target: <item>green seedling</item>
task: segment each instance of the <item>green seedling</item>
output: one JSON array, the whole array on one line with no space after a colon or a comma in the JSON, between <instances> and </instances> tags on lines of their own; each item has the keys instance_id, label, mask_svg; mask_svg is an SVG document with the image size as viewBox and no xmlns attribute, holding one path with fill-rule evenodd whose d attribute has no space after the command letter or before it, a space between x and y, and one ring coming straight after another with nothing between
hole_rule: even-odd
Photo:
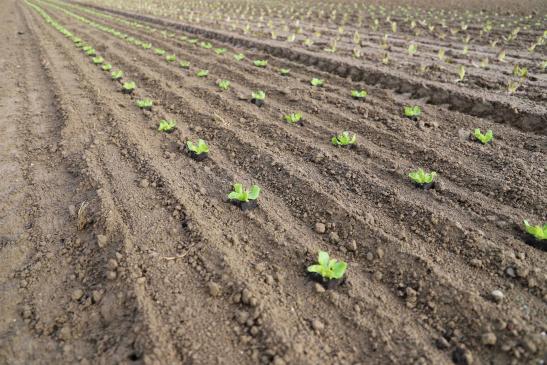
<instances>
[{"instance_id":1,"label":"green seedling","mask_svg":"<svg viewBox=\"0 0 547 365\"><path fill-rule=\"evenodd\" d=\"M119 70L115 71L114 70L111 74L112 79L114 80L118 80L122 78L124 74L123 75L123 71Z\"/></svg>"},{"instance_id":2,"label":"green seedling","mask_svg":"<svg viewBox=\"0 0 547 365\"><path fill-rule=\"evenodd\" d=\"M226 53L227 49L225 48L217 48L214 50L217 55L222 55Z\"/></svg>"},{"instance_id":3,"label":"green seedling","mask_svg":"<svg viewBox=\"0 0 547 365\"><path fill-rule=\"evenodd\" d=\"M165 132L172 132L176 127L176 122L173 120L168 120L162 119L159 124L158 131Z\"/></svg>"},{"instance_id":4,"label":"green seedling","mask_svg":"<svg viewBox=\"0 0 547 365\"><path fill-rule=\"evenodd\" d=\"M211 43L209 42L200 42L200 46L205 49L211 49L213 47Z\"/></svg>"},{"instance_id":5,"label":"green seedling","mask_svg":"<svg viewBox=\"0 0 547 365\"><path fill-rule=\"evenodd\" d=\"M217 84L220 89L223 90L227 90L229 89L231 84L230 81L226 80L219 80Z\"/></svg>"},{"instance_id":6,"label":"green seedling","mask_svg":"<svg viewBox=\"0 0 547 365\"><path fill-rule=\"evenodd\" d=\"M369 95L368 94L365 90L352 90L351 92L351 96L356 99L362 99Z\"/></svg>"},{"instance_id":7,"label":"green seedling","mask_svg":"<svg viewBox=\"0 0 547 365\"><path fill-rule=\"evenodd\" d=\"M252 94L252 99L262 101L265 99L266 95L264 91L260 90L259 90L255 92L250 93Z\"/></svg>"},{"instance_id":8,"label":"green seedling","mask_svg":"<svg viewBox=\"0 0 547 365\"><path fill-rule=\"evenodd\" d=\"M170 54L172 55L167 55L166 57L166 61L169 62L175 62L177 58L175 54Z\"/></svg>"},{"instance_id":9,"label":"green seedling","mask_svg":"<svg viewBox=\"0 0 547 365\"><path fill-rule=\"evenodd\" d=\"M331 143L335 146L347 146L354 145L356 142L356 135L349 132L350 131L345 131L340 134L336 135L331 138Z\"/></svg>"},{"instance_id":10,"label":"green seedling","mask_svg":"<svg viewBox=\"0 0 547 365\"><path fill-rule=\"evenodd\" d=\"M141 47L144 49L150 49L152 47L151 43L142 43Z\"/></svg>"},{"instance_id":11,"label":"green seedling","mask_svg":"<svg viewBox=\"0 0 547 365\"><path fill-rule=\"evenodd\" d=\"M234 55L234 59L236 59L238 61L242 61L245 57L245 55L241 53L236 54Z\"/></svg>"},{"instance_id":12,"label":"green seedling","mask_svg":"<svg viewBox=\"0 0 547 365\"><path fill-rule=\"evenodd\" d=\"M207 77L208 75L208 70L199 70L196 74L197 77Z\"/></svg>"},{"instance_id":13,"label":"green seedling","mask_svg":"<svg viewBox=\"0 0 547 365\"><path fill-rule=\"evenodd\" d=\"M95 49L91 48L86 51L85 52L86 55L91 56L96 56L96 52Z\"/></svg>"},{"instance_id":14,"label":"green seedling","mask_svg":"<svg viewBox=\"0 0 547 365\"><path fill-rule=\"evenodd\" d=\"M513 75L522 79L525 79L528 75L528 69L525 67L520 67L517 63L514 67L513 71Z\"/></svg>"},{"instance_id":15,"label":"green seedling","mask_svg":"<svg viewBox=\"0 0 547 365\"><path fill-rule=\"evenodd\" d=\"M87 52L87 51L92 49L92 47L88 45L86 45L82 47L82 51Z\"/></svg>"},{"instance_id":16,"label":"green seedling","mask_svg":"<svg viewBox=\"0 0 547 365\"><path fill-rule=\"evenodd\" d=\"M301 121L302 117L302 114L298 112L294 113L292 113L284 116L285 121L289 123L294 125Z\"/></svg>"},{"instance_id":17,"label":"green seedling","mask_svg":"<svg viewBox=\"0 0 547 365\"><path fill-rule=\"evenodd\" d=\"M131 93L136 87L136 83L132 81L128 81L130 82L124 82L122 85L122 91Z\"/></svg>"},{"instance_id":18,"label":"green seedling","mask_svg":"<svg viewBox=\"0 0 547 365\"><path fill-rule=\"evenodd\" d=\"M482 134L479 128L477 128L476 130L475 128L473 135L475 139L479 141L483 144L486 144L492 141L493 139L493 134L492 130L488 130L486 134Z\"/></svg>"},{"instance_id":19,"label":"green seedling","mask_svg":"<svg viewBox=\"0 0 547 365\"><path fill-rule=\"evenodd\" d=\"M286 76L289 75L290 71L290 69L285 68L281 68L280 67L279 72L282 76Z\"/></svg>"},{"instance_id":20,"label":"green seedling","mask_svg":"<svg viewBox=\"0 0 547 365\"><path fill-rule=\"evenodd\" d=\"M312 265L307 268L307 272L316 273L326 280L334 280L341 279L344 275L347 269L347 263L345 262L330 258L328 253L324 251L319 251L318 255L317 264Z\"/></svg>"},{"instance_id":21,"label":"green seedling","mask_svg":"<svg viewBox=\"0 0 547 365\"><path fill-rule=\"evenodd\" d=\"M233 186L233 191L228 194L228 198L232 201L245 202L258 199L261 190L259 186L255 185L251 186L250 190L246 190L241 183L235 183Z\"/></svg>"},{"instance_id":22,"label":"green seedling","mask_svg":"<svg viewBox=\"0 0 547 365\"><path fill-rule=\"evenodd\" d=\"M417 44L413 43L411 43L408 48L408 53L410 56L414 56L417 52Z\"/></svg>"},{"instance_id":23,"label":"green seedling","mask_svg":"<svg viewBox=\"0 0 547 365\"><path fill-rule=\"evenodd\" d=\"M527 233L531 235L538 240L547 240L547 224L544 224L543 227L539 225L537 225L533 226L529 224L527 220L524 220L525 230Z\"/></svg>"},{"instance_id":24,"label":"green seedling","mask_svg":"<svg viewBox=\"0 0 547 365\"><path fill-rule=\"evenodd\" d=\"M411 180L417 184L423 185L432 183L436 177L437 173L433 171L429 173L427 173L421 168L420 168L416 171L412 172L408 175Z\"/></svg>"},{"instance_id":25,"label":"green seedling","mask_svg":"<svg viewBox=\"0 0 547 365\"><path fill-rule=\"evenodd\" d=\"M155 54L160 56L164 56L166 52L165 50L159 48L155 48L154 51Z\"/></svg>"},{"instance_id":26,"label":"green seedling","mask_svg":"<svg viewBox=\"0 0 547 365\"><path fill-rule=\"evenodd\" d=\"M102 70L106 71L110 71L112 69L112 65L110 64L104 64L101 66Z\"/></svg>"},{"instance_id":27,"label":"green seedling","mask_svg":"<svg viewBox=\"0 0 547 365\"><path fill-rule=\"evenodd\" d=\"M458 82L462 82L464 79L466 72L465 67L462 65L460 65L458 69L458 76L459 78L455 81Z\"/></svg>"},{"instance_id":28,"label":"green seedling","mask_svg":"<svg viewBox=\"0 0 547 365\"><path fill-rule=\"evenodd\" d=\"M198 43L198 39L197 39L193 38L195 39L190 39L187 41L191 44L196 44Z\"/></svg>"},{"instance_id":29,"label":"green seedling","mask_svg":"<svg viewBox=\"0 0 547 365\"><path fill-rule=\"evenodd\" d=\"M202 139L198 139L197 143L195 144L191 141L187 141L186 144L188 150L199 156L200 155L204 153L208 153L209 152L209 148L205 141Z\"/></svg>"},{"instance_id":30,"label":"green seedling","mask_svg":"<svg viewBox=\"0 0 547 365\"><path fill-rule=\"evenodd\" d=\"M99 56L92 58L92 61L95 65L99 65L103 63L104 62L104 58L100 56Z\"/></svg>"},{"instance_id":31,"label":"green seedling","mask_svg":"<svg viewBox=\"0 0 547 365\"><path fill-rule=\"evenodd\" d=\"M324 85L324 81L323 79L313 78L312 79L310 82L312 86L322 87Z\"/></svg>"},{"instance_id":32,"label":"green seedling","mask_svg":"<svg viewBox=\"0 0 547 365\"><path fill-rule=\"evenodd\" d=\"M421 114L421 110L420 106L414 105L416 106L405 106L404 109L404 115L409 118L416 118L420 116Z\"/></svg>"},{"instance_id":33,"label":"green seedling","mask_svg":"<svg viewBox=\"0 0 547 365\"><path fill-rule=\"evenodd\" d=\"M184 60L179 62L179 66L184 69L188 69L190 67L190 63L191 62L187 61Z\"/></svg>"},{"instance_id":34,"label":"green seedling","mask_svg":"<svg viewBox=\"0 0 547 365\"><path fill-rule=\"evenodd\" d=\"M153 105L153 101L149 99L141 99L143 100L138 100L136 103L137 106L142 109L147 109L147 110L151 109Z\"/></svg>"},{"instance_id":35,"label":"green seedling","mask_svg":"<svg viewBox=\"0 0 547 365\"><path fill-rule=\"evenodd\" d=\"M267 60L257 60L253 61L253 63L255 66L263 68L267 66L268 62Z\"/></svg>"}]
</instances>

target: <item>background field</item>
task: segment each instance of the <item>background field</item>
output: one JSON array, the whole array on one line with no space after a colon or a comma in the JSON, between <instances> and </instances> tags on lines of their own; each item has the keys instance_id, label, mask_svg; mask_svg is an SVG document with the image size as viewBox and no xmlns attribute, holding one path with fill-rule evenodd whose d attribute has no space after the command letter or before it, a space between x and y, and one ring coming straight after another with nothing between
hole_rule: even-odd
<instances>
[{"instance_id":1,"label":"background field","mask_svg":"<svg viewBox=\"0 0 547 365\"><path fill-rule=\"evenodd\" d=\"M0 9L0 30L5 36L4 52L0 56L0 174L0 364L543 364L547 346L547 261L545 241L529 244L521 222L541 224L547 221L546 7L543 2L446 1L429 8L430 1L401 2L313 1L142 1L96 0L84 3L50 0L8 1ZM345 284L327 291L305 273L320 249L349 264ZM256 210L242 211L226 199L235 181L263 188ZM411 184L407 173L420 167L439 173L435 189L424 191ZM193 161L184 150L186 140L206 139L211 151L205 161ZM357 145L351 149L333 147L330 137L347 129L357 135ZM483 145L469 137L473 129L494 130L494 143ZM170 134L157 131L160 119L175 119L178 128ZM417 121L403 116L406 105L420 105L423 113ZM260 108L250 102L252 91L265 90L265 104ZM302 126L285 123L284 114L302 112ZM152 111L140 110L135 102L146 97L154 101ZM132 80L138 85L131 95L121 93L122 82ZM351 98L351 90L367 90L364 100ZM312 77L325 80L323 88L309 85ZM123 79L112 81L111 71L124 70ZM230 80L230 90L221 91L217 81ZM269 61L264 69L252 64L258 59ZM209 70L207 78L196 77L198 70ZM466 70L462 81L456 82L461 66ZM280 68L291 69L287 76L280 75Z\"/></svg>"}]
</instances>

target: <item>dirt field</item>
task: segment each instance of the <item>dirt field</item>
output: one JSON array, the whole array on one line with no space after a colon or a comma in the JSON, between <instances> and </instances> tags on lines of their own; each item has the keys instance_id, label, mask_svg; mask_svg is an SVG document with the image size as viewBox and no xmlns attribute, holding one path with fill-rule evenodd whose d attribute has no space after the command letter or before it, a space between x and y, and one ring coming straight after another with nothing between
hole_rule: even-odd
<instances>
[{"instance_id":1,"label":"dirt field","mask_svg":"<svg viewBox=\"0 0 547 365\"><path fill-rule=\"evenodd\" d=\"M447 40L445 46L456 62L435 69L438 39L423 33L417 57L406 57L407 33L391 37L391 64L381 64L380 32L362 32L363 59L352 58L351 21L332 54L321 51L329 43L304 46L272 38L262 31L241 34L224 21L191 23L173 14L163 17L154 9L124 9L121 1L88 3L76 4L51 0L5 1L0 8L0 30L4 37L0 66L0 271L0 364L363 364L545 364L547 353L547 241L531 243L521 224L525 219L538 226L547 222L547 77L537 64L546 58L544 43L528 55L515 42L505 46L507 61L493 62L488 69L473 67L470 59L454 56L463 44ZM310 279L305 267L313 263L320 249L349 264L344 284L329 290ZM234 182L262 187L257 209L244 211L226 200ZM434 190L421 190L412 184L407 173L421 167L439 173ZM195 161L185 152L185 141L202 138L210 145L208 159ZM528 67L529 76L512 95L505 89L515 62ZM333 147L330 137L347 129L358 136L352 149ZM473 29L472 52L496 58L496 52ZM475 128L494 131L494 143L483 145L469 137ZM402 116L404 105L421 105L423 113L417 121ZM176 119L177 129L171 134L157 131L160 119ZM98 66L81 50L85 40L105 61ZM534 29L520 31L524 48L543 34ZM267 96L262 108L250 103L251 91L264 90ZM285 123L283 115L299 111L303 116L302 126ZM124 72L120 83L100 67L107 63ZM467 67L465 82L454 83L459 63ZM121 93L122 82L133 80L137 86L132 94ZM136 100L153 99L152 111L138 109ZM351 99L350 91L364 89L369 95L363 100ZM301 41L317 28L314 23L298 33ZM216 81L230 80L230 90L220 91ZM312 77L326 80L323 88L309 85ZM192 39L214 44L211 49L191 43ZM325 22L322 36L338 30ZM252 64L258 59L269 61L264 69ZM424 75L418 71L426 63L433 71ZM280 76L279 68L290 68L289 76ZM210 72L205 78L195 76L200 69ZM232 56L240 52L246 56L240 62ZM190 61L189 69L180 67L181 60ZM165 61L173 53L177 61Z\"/></svg>"}]
</instances>

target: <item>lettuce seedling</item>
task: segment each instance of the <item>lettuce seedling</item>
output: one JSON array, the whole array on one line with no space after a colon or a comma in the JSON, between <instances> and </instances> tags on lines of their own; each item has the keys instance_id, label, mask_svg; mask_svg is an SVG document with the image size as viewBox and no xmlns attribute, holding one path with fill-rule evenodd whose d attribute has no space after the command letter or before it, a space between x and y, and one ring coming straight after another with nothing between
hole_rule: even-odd
<instances>
[{"instance_id":1,"label":"lettuce seedling","mask_svg":"<svg viewBox=\"0 0 547 365\"><path fill-rule=\"evenodd\" d=\"M517 63L514 67L513 71L513 75L522 79L525 79L528 75L528 69L525 67L520 67Z\"/></svg>"},{"instance_id":2,"label":"lettuce seedling","mask_svg":"<svg viewBox=\"0 0 547 365\"><path fill-rule=\"evenodd\" d=\"M188 61L184 61L184 60L179 62L179 66L184 69L188 69L190 66L190 62Z\"/></svg>"},{"instance_id":3,"label":"lettuce seedling","mask_svg":"<svg viewBox=\"0 0 547 365\"><path fill-rule=\"evenodd\" d=\"M458 69L458 76L459 78L455 81L458 82L463 82L466 72L465 67L462 65L460 65Z\"/></svg>"},{"instance_id":4,"label":"lettuce seedling","mask_svg":"<svg viewBox=\"0 0 547 365\"><path fill-rule=\"evenodd\" d=\"M86 55L91 56L96 56L96 50L92 48L91 48L86 51L85 52Z\"/></svg>"},{"instance_id":5,"label":"lettuce seedling","mask_svg":"<svg viewBox=\"0 0 547 365\"><path fill-rule=\"evenodd\" d=\"M128 81L130 82L124 82L122 85L122 91L125 93L132 93L136 87L136 83L132 81Z\"/></svg>"},{"instance_id":6,"label":"lettuce seedling","mask_svg":"<svg viewBox=\"0 0 547 365\"><path fill-rule=\"evenodd\" d=\"M361 91L356 90L352 90L351 92L351 96L355 99L362 99L369 95L368 94L365 90L359 90Z\"/></svg>"},{"instance_id":7,"label":"lettuce seedling","mask_svg":"<svg viewBox=\"0 0 547 365\"><path fill-rule=\"evenodd\" d=\"M217 48L214 50L217 55L224 55L222 54L226 53L227 49L225 48Z\"/></svg>"},{"instance_id":8,"label":"lettuce seedling","mask_svg":"<svg viewBox=\"0 0 547 365\"><path fill-rule=\"evenodd\" d=\"M345 147L354 145L356 142L356 135L349 132L349 131L345 131L340 134L336 135L331 138L331 143L336 146L345 146Z\"/></svg>"},{"instance_id":9,"label":"lettuce seedling","mask_svg":"<svg viewBox=\"0 0 547 365\"><path fill-rule=\"evenodd\" d=\"M106 71L110 71L112 69L112 65L110 64L103 64L101 68L102 68L102 70Z\"/></svg>"},{"instance_id":10,"label":"lettuce seedling","mask_svg":"<svg viewBox=\"0 0 547 365\"><path fill-rule=\"evenodd\" d=\"M119 70L115 71L114 70L111 74L112 79L114 80L118 80L122 78L123 76L123 71Z\"/></svg>"},{"instance_id":11,"label":"lettuce seedling","mask_svg":"<svg viewBox=\"0 0 547 365\"><path fill-rule=\"evenodd\" d=\"M282 76L286 76L289 75L290 71L290 69L285 68L281 68L280 67L279 72Z\"/></svg>"},{"instance_id":12,"label":"lettuce seedling","mask_svg":"<svg viewBox=\"0 0 547 365\"><path fill-rule=\"evenodd\" d=\"M197 77L207 77L208 75L208 70L199 70L196 74Z\"/></svg>"},{"instance_id":13,"label":"lettuce seedling","mask_svg":"<svg viewBox=\"0 0 547 365\"><path fill-rule=\"evenodd\" d=\"M437 173L433 171L429 173L427 173L421 168L420 167L417 171L411 172L408 175L411 180L416 184L421 186L433 183L436 177Z\"/></svg>"},{"instance_id":14,"label":"lettuce seedling","mask_svg":"<svg viewBox=\"0 0 547 365\"><path fill-rule=\"evenodd\" d=\"M82 51L86 52L91 49L92 49L92 47L88 45L86 45L82 47Z\"/></svg>"},{"instance_id":15,"label":"lettuce seedling","mask_svg":"<svg viewBox=\"0 0 547 365\"><path fill-rule=\"evenodd\" d=\"M200 42L200 46L205 49L210 49L212 48L212 44L209 42Z\"/></svg>"},{"instance_id":16,"label":"lettuce seedling","mask_svg":"<svg viewBox=\"0 0 547 365\"><path fill-rule=\"evenodd\" d=\"M137 100L136 104L139 108L149 110L151 109L153 105L153 101L149 99L147 99Z\"/></svg>"},{"instance_id":17,"label":"lettuce seedling","mask_svg":"<svg viewBox=\"0 0 547 365\"><path fill-rule=\"evenodd\" d=\"M152 47L151 43L142 43L141 47L144 49L150 49Z\"/></svg>"},{"instance_id":18,"label":"lettuce seedling","mask_svg":"<svg viewBox=\"0 0 547 365\"><path fill-rule=\"evenodd\" d=\"M316 86L321 87L324 85L324 81L323 79L313 78L312 79L310 82L312 86Z\"/></svg>"},{"instance_id":19,"label":"lettuce seedling","mask_svg":"<svg viewBox=\"0 0 547 365\"><path fill-rule=\"evenodd\" d=\"M104 62L104 58L100 56L99 56L92 58L92 61L95 65L99 65L103 63Z\"/></svg>"},{"instance_id":20,"label":"lettuce seedling","mask_svg":"<svg viewBox=\"0 0 547 365\"><path fill-rule=\"evenodd\" d=\"M492 130L488 130L486 134L482 134L479 128L477 128L476 130L475 128L473 135L475 139L479 141L483 144L491 143L493 139L493 134Z\"/></svg>"},{"instance_id":21,"label":"lettuce seedling","mask_svg":"<svg viewBox=\"0 0 547 365\"><path fill-rule=\"evenodd\" d=\"M226 80L219 80L217 84L220 89L223 90L228 90L230 86L230 81Z\"/></svg>"},{"instance_id":22,"label":"lettuce seedling","mask_svg":"<svg viewBox=\"0 0 547 365\"><path fill-rule=\"evenodd\" d=\"M267 66L268 62L267 60L257 60L253 61L253 62L255 66L263 68Z\"/></svg>"},{"instance_id":23,"label":"lettuce seedling","mask_svg":"<svg viewBox=\"0 0 547 365\"><path fill-rule=\"evenodd\" d=\"M196 156L203 155L201 154L206 154L209 152L209 148L205 141L202 139L198 139L197 143L195 144L191 141L190 140L186 142L187 149Z\"/></svg>"},{"instance_id":24,"label":"lettuce seedling","mask_svg":"<svg viewBox=\"0 0 547 365\"><path fill-rule=\"evenodd\" d=\"M245 57L245 55L241 53L236 54L234 55L234 59L237 59L235 60L240 61L244 59Z\"/></svg>"},{"instance_id":25,"label":"lettuce seedling","mask_svg":"<svg viewBox=\"0 0 547 365\"><path fill-rule=\"evenodd\" d=\"M289 123L294 125L297 124L301 124L302 114L299 112L295 112L297 113L292 113L284 116L285 121Z\"/></svg>"},{"instance_id":26,"label":"lettuce seedling","mask_svg":"<svg viewBox=\"0 0 547 365\"><path fill-rule=\"evenodd\" d=\"M312 265L307 268L307 271L311 273L316 273L320 275L323 279L328 280L336 280L341 279L344 275L347 269L347 263L345 262L330 258L328 253L324 251L319 251L318 255L317 264Z\"/></svg>"},{"instance_id":27,"label":"lettuce seedling","mask_svg":"<svg viewBox=\"0 0 547 365\"><path fill-rule=\"evenodd\" d=\"M539 225L531 226L526 219L525 221L524 219L525 231L532 236L537 240L547 240L547 224L544 224L543 227Z\"/></svg>"},{"instance_id":28,"label":"lettuce seedling","mask_svg":"<svg viewBox=\"0 0 547 365\"><path fill-rule=\"evenodd\" d=\"M409 118L413 119L417 119L421 114L421 110L420 106L414 105L416 106L405 106L404 109L404 115Z\"/></svg>"},{"instance_id":29,"label":"lettuce seedling","mask_svg":"<svg viewBox=\"0 0 547 365\"><path fill-rule=\"evenodd\" d=\"M251 102L260 107L264 102L264 100L266 96L265 92L261 90L257 90L259 91L253 92L251 94L252 97Z\"/></svg>"},{"instance_id":30,"label":"lettuce seedling","mask_svg":"<svg viewBox=\"0 0 547 365\"><path fill-rule=\"evenodd\" d=\"M166 57L166 61L171 62L172 62L176 61L176 57L177 58L175 54L170 54L172 55L167 55Z\"/></svg>"},{"instance_id":31,"label":"lettuce seedling","mask_svg":"<svg viewBox=\"0 0 547 365\"><path fill-rule=\"evenodd\" d=\"M176 122L172 120L166 120L164 119L160 121L158 129L160 131L170 133L176 128Z\"/></svg>"},{"instance_id":32,"label":"lettuce seedling","mask_svg":"<svg viewBox=\"0 0 547 365\"><path fill-rule=\"evenodd\" d=\"M243 202L249 202L250 200L254 200L258 199L261 190L259 186L255 185L251 186L250 190L246 190L241 183L235 183L233 186L233 191L228 194L228 198L232 201Z\"/></svg>"},{"instance_id":33,"label":"lettuce seedling","mask_svg":"<svg viewBox=\"0 0 547 365\"><path fill-rule=\"evenodd\" d=\"M194 39L190 39L187 41L191 44L197 44L198 40L199 39L192 38Z\"/></svg>"},{"instance_id":34,"label":"lettuce seedling","mask_svg":"<svg viewBox=\"0 0 547 365\"><path fill-rule=\"evenodd\" d=\"M158 48L155 48L154 51L155 54L161 56L165 55L166 51L162 49Z\"/></svg>"}]
</instances>

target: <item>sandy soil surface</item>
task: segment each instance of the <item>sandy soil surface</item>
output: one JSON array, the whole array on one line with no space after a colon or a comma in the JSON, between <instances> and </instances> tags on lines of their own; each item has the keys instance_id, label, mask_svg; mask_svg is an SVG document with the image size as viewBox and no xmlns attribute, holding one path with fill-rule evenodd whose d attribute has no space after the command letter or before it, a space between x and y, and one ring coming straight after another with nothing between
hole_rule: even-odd
<instances>
[{"instance_id":1,"label":"sandy soil surface","mask_svg":"<svg viewBox=\"0 0 547 365\"><path fill-rule=\"evenodd\" d=\"M352 64L344 58L315 55L268 41L247 38L163 19L42 0L23 1L7 0L0 10L0 30L5 37L0 62L0 261L0 364L542 364L547 346L547 259L545 241L530 246L521 230L523 218L540 225L547 220L547 196L545 107L532 97L505 96L430 80L427 85L402 70ZM345 284L329 291L310 280L305 267L313 263L319 249L349 263ZM76 44L44 20L44 12L86 43L138 86L130 96L121 92L121 84L89 59ZM257 209L244 211L226 201L234 181L262 186ZM413 186L406 174L420 166L440 174L434 190L424 191ZM211 150L206 161L193 161L184 150L186 139L208 141ZM329 137L345 129L358 134L356 148L333 148ZM484 146L468 138L474 128L495 130L494 144ZM424 115L416 122L401 116L402 107L411 104L422 105ZM228 50L224 56L186 42L193 36ZM178 128L171 134L157 132L159 119L176 119ZM250 102L250 92L260 89L267 91L266 103L259 108ZM302 111L303 126L288 125L282 115ZM350 89L365 88L369 95L363 102L349 97ZM141 111L134 103L146 97L155 101L151 111ZM177 56L176 63L154 53L155 47ZM223 78L231 81L231 89L221 92L215 82ZM323 88L309 86L313 76L327 81ZM253 66L254 59L268 59L265 69ZM206 79L194 76L200 68L210 71ZM131 38L152 44L149 50L135 44ZM287 78L278 74L282 66L292 70ZM232 55L241 51L247 58L237 62ZM190 61L190 69L180 68L180 60Z\"/></svg>"}]
</instances>

